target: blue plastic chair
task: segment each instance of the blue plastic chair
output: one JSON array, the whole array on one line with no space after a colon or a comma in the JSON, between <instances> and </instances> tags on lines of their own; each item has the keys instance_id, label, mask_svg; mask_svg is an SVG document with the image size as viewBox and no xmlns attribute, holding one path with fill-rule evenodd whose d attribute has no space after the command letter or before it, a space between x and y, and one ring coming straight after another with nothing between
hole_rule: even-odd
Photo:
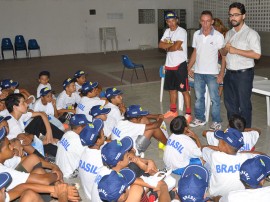
<instances>
[{"instance_id":1,"label":"blue plastic chair","mask_svg":"<svg viewBox=\"0 0 270 202\"><path fill-rule=\"evenodd\" d=\"M13 52L13 56L15 60L14 48L10 38L3 38L2 40L1 47L1 51L3 61L4 59L4 51L11 51Z\"/></svg>"},{"instance_id":2,"label":"blue plastic chair","mask_svg":"<svg viewBox=\"0 0 270 202\"><path fill-rule=\"evenodd\" d=\"M41 58L41 52L39 44L38 44L36 39L29 39L28 42L28 57L31 58L31 50L38 50L39 51L39 55Z\"/></svg>"},{"instance_id":3,"label":"blue plastic chair","mask_svg":"<svg viewBox=\"0 0 270 202\"><path fill-rule=\"evenodd\" d=\"M145 72L144 65L142 64L136 64L131 61L127 55L122 55L122 62L124 67L123 70L121 78L121 83L124 75L124 73L126 68L129 69L133 70L131 79L131 83L132 83L134 71L135 71L137 79L138 79L138 77L136 69L138 68L142 68L147 82L148 80Z\"/></svg>"},{"instance_id":4,"label":"blue plastic chair","mask_svg":"<svg viewBox=\"0 0 270 202\"><path fill-rule=\"evenodd\" d=\"M26 58L28 54L27 52L27 48L25 40L23 36L22 35L19 35L15 36L15 55L17 59L17 51L25 51L26 53Z\"/></svg>"}]
</instances>

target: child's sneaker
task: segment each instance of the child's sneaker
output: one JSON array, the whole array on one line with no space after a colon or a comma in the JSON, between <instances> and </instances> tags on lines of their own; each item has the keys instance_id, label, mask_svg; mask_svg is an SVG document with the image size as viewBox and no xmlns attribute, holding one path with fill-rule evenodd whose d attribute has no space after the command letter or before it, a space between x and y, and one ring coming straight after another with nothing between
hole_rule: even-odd
<instances>
[{"instance_id":1,"label":"child's sneaker","mask_svg":"<svg viewBox=\"0 0 270 202\"><path fill-rule=\"evenodd\" d=\"M190 127L194 127L201 126L205 125L207 123L204 121L202 121L198 119L196 119L192 121L189 125Z\"/></svg>"},{"instance_id":2,"label":"child's sneaker","mask_svg":"<svg viewBox=\"0 0 270 202\"><path fill-rule=\"evenodd\" d=\"M210 127L211 130L221 130L221 126L222 127L220 122L213 122Z\"/></svg>"},{"instance_id":3,"label":"child's sneaker","mask_svg":"<svg viewBox=\"0 0 270 202\"><path fill-rule=\"evenodd\" d=\"M192 116L190 114L186 114L185 117L188 125L189 124L190 124L192 120Z\"/></svg>"},{"instance_id":4,"label":"child's sneaker","mask_svg":"<svg viewBox=\"0 0 270 202\"><path fill-rule=\"evenodd\" d=\"M170 117L174 118L178 116L178 112L176 111L177 112L168 111L164 114L164 118L169 118Z\"/></svg>"}]
</instances>

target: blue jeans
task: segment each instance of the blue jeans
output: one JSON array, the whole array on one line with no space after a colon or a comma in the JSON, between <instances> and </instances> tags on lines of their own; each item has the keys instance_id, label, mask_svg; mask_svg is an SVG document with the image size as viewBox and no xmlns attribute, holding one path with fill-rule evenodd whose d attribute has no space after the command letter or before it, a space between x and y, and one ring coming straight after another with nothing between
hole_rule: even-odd
<instances>
[{"instance_id":1,"label":"blue jeans","mask_svg":"<svg viewBox=\"0 0 270 202\"><path fill-rule=\"evenodd\" d=\"M246 122L246 128L250 128L251 127L252 117L252 111L251 96L253 85L254 73L254 69L252 68L244 72L236 72L228 70L224 78L224 102L227 112L227 116L229 120L232 115L236 114L240 115L245 118Z\"/></svg>"},{"instance_id":2,"label":"blue jeans","mask_svg":"<svg viewBox=\"0 0 270 202\"><path fill-rule=\"evenodd\" d=\"M202 165L201 160L198 158L191 158L189 164L190 165ZM173 171L171 172L177 175L182 175L183 172L186 167L182 167L184 168L180 168Z\"/></svg>"},{"instance_id":3,"label":"blue jeans","mask_svg":"<svg viewBox=\"0 0 270 202\"><path fill-rule=\"evenodd\" d=\"M220 111L220 97L218 91L219 85L216 80L217 79L216 75L206 74L199 74L195 73L194 76L194 86L196 99L195 106L195 118L200 120L201 121L205 121L205 97L206 85L207 85L209 92L212 105L211 115L212 117L212 121L215 122L221 122Z\"/></svg>"}]
</instances>

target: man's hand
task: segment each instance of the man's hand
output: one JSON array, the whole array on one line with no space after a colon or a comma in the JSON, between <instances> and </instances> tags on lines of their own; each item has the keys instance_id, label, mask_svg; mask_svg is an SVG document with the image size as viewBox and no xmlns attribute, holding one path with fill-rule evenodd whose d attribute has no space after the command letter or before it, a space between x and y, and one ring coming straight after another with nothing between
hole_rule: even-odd
<instances>
[{"instance_id":1,"label":"man's hand","mask_svg":"<svg viewBox=\"0 0 270 202\"><path fill-rule=\"evenodd\" d=\"M196 140L197 138L198 140L198 137L194 132L189 129L187 129L187 134L186 135Z\"/></svg>"},{"instance_id":2,"label":"man's hand","mask_svg":"<svg viewBox=\"0 0 270 202\"><path fill-rule=\"evenodd\" d=\"M149 160L147 166L146 174L147 173L151 174L150 175L154 174L158 172L158 170L155 163L153 162L155 161Z\"/></svg>"},{"instance_id":3,"label":"man's hand","mask_svg":"<svg viewBox=\"0 0 270 202\"><path fill-rule=\"evenodd\" d=\"M194 70L193 70L190 68L188 68L188 75L192 78L194 78Z\"/></svg>"},{"instance_id":4,"label":"man's hand","mask_svg":"<svg viewBox=\"0 0 270 202\"><path fill-rule=\"evenodd\" d=\"M224 48L225 48L225 50L229 52L229 50L231 46L231 44L229 43L227 43Z\"/></svg>"},{"instance_id":5,"label":"man's hand","mask_svg":"<svg viewBox=\"0 0 270 202\"><path fill-rule=\"evenodd\" d=\"M217 75L217 83L220 83L218 84L223 83L224 74L225 73L221 72Z\"/></svg>"},{"instance_id":6,"label":"man's hand","mask_svg":"<svg viewBox=\"0 0 270 202\"><path fill-rule=\"evenodd\" d=\"M22 140L22 144L23 146L27 146L30 145L33 139L29 136L31 135L27 135L24 133L19 134L17 137L19 140Z\"/></svg>"},{"instance_id":7,"label":"man's hand","mask_svg":"<svg viewBox=\"0 0 270 202\"><path fill-rule=\"evenodd\" d=\"M47 132L43 141L43 145L44 143L45 145L51 143L53 143L54 142L53 137L51 131L50 131L48 132Z\"/></svg>"},{"instance_id":8,"label":"man's hand","mask_svg":"<svg viewBox=\"0 0 270 202\"><path fill-rule=\"evenodd\" d=\"M55 173L57 176L57 181L63 182L63 174L61 170L60 170L58 166L56 166L52 169L52 173Z\"/></svg>"}]
</instances>

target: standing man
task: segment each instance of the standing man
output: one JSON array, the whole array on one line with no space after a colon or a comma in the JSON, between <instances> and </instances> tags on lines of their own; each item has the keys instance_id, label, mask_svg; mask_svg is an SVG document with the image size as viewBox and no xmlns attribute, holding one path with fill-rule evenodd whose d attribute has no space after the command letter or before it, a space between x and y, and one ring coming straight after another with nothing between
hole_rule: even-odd
<instances>
[{"instance_id":1,"label":"standing man","mask_svg":"<svg viewBox=\"0 0 270 202\"><path fill-rule=\"evenodd\" d=\"M178 26L178 20L176 14L171 11L165 15L165 19L167 24L169 28L165 32L159 44L159 48L163 49L167 51L167 55L165 65L165 71L166 69L165 78L165 82L164 89L169 90L170 98L170 111L164 114L164 118L174 117L178 116L177 107L176 102L177 104L178 91L182 92L184 99L186 111L186 118L190 123L191 117L191 102L190 98L188 81L187 60L187 32L182 28Z\"/></svg>"},{"instance_id":2,"label":"standing man","mask_svg":"<svg viewBox=\"0 0 270 202\"><path fill-rule=\"evenodd\" d=\"M212 25L214 22L212 14L210 11L202 11L200 18L201 29L194 33L193 42L193 50L188 67L189 75L194 78L194 86L196 98L195 107L195 118L189 126L194 127L201 126L206 124L205 117L205 97L206 85L208 87L212 104L212 123L209 129L217 130L221 130L220 104L219 87L219 83L222 83L223 79L225 66L225 62L222 62L221 69L219 72L218 63L218 54L219 50L223 47L224 43L224 38L222 34L214 29ZM191 70L194 64L195 62L195 67L194 72Z\"/></svg>"},{"instance_id":3,"label":"standing man","mask_svg":"<svg viewBox=\"0 0 270 202\"><path fill-rule=\"evenodd\" d=\"M228 119L234 114L238 114L245 118L246 122L246 127L251 129L252 116L251 93L252 93L254 74L254 59L259 59L261 55L261 50L260 37L257 32L252 29L246 25L244 21L246 12L245 7L242 3L235 2L231 4L229 8L229 16L230 22L233 28L227 32L225 39L225 46L221 54L226 55L226 65L227 71L224 80L224 100L225 106L227 110L227 115Z\"/></svg>"}]
</instances>

